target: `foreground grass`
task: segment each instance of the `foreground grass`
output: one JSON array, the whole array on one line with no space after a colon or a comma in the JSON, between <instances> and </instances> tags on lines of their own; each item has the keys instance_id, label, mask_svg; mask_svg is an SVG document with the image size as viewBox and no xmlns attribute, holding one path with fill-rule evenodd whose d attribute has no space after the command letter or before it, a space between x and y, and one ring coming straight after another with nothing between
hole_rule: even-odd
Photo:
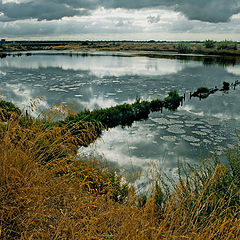
<instances>
[{"instance_id":1,"label":"foreground grass","mask_svg":"<svg viewBox=\"0 0 240 240\"><path fill-rule=\"evenodd\" d=\"M173 183L171 188L165 185L161 177L155 179L153 186L148 198L137 196L131 186L122 183L121 178L116 172L98 162L93 159L83 160L76 155L77 144L80 140L84 142L83 136L95 136L94 127L89 123L85 123L85 129L78 134L73 135L70 126L57 126L48 121L33 120L21 117L10 105L10 113L2 115L3 125L0 129L0 239L7 239L240 239L240 218L239 214L240 206L240 146L225 151L230 167L220 164L217 158L209 159L197 166L179 167L179 178L177 183ZM77 127L71 124L72 129Z\"/></svg>"}]
</instances>

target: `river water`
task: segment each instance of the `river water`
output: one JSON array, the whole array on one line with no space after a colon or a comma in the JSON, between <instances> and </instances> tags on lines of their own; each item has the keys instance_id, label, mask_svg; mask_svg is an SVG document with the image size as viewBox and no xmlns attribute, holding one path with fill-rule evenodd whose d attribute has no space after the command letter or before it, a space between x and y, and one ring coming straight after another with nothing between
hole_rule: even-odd
<instances>
[{"instance_id":1,"label":"river water","mask_svg":"<svg viewBox=\"0 0 240 240\"><path fill-rule=\"evenodd\" d=\"M189 93L202 86L210 88L222 86L223 81L232 83L240 79L240 65L228 64L207 64L201 61L163 59L159 58L139 57L121 54L97 53L72 55L66 54L52 54L48 52L35 54L28 56L9 56L0 60L0 93L5 100L10 101L22 108L29 109L30 99L41 97L40 111L56 104L75 104L80 109L104 108L123 103L133 103L137 96L145 100L150 100L158 98L164 98L170 90L177 89L180 95L186 93L186 102L175 112L165 111L150 114L150 118L145 121L136 122L129 128L117 127L103 133L102 138L99 139L87 149L80 149L80 152L84 151L88 153L92 151L96 154L102 154L115 167L132 171L145 169L152 163L158 163L166 171L170 173L176 171L178 162L184 161L194 163L203 158L208 158L214 143L217 155L222 156L223 147L231 146L237 141L235 130L240 128L240 86L227 92L217 92L206 99L200 100L196 98L189 99Z\"/></svg>"}]
</instances>

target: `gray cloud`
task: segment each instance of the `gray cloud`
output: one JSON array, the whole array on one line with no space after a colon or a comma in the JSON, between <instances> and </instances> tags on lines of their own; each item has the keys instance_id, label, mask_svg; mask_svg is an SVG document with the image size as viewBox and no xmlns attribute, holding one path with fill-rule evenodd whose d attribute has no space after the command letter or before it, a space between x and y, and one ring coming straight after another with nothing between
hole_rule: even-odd
<instances>
[{"instance_id":1,"label":"gray cloud","mask_svg":"<svg viewBox=\"0 0 240 240\"><path fill-rule=\"evenodd\" d=\"M48 20L61 19L61 18L66 16L71 17L77 15L84 15L88 14L88 10L87 9L83 10L76 9L71 6L66 4L66 3L54 1L43 0L39 0L37 1L33 1L26 3L12 3L14 2L4 4L0 3L0 12L4 13L5 21L10 21L28 19L34 18L40 20Z\"/></svg>"},{"instance_id":2,"label":"gray cloud","mask_svg":"<svg viewBox=\"0 0 240 240\"><path fill-rule=\"evenodd\" d=\"M199 1L193 0L187 0L189 1L184 1L183 3L176 6L176 9L183 13L188 19L193 20L197 20L209 22L227 22L230 18L231 16L240 12L240 1L238 0L203 0Z\"/></svg>"},{"instance_id":3,"label":"gray cloud","mask_svg":"<svg viewBox=\"0 0 240 240\"><path fill-rule=\"evenodd\" d=\"M227 0L229 1L223 0L149 0L151 1L140 0L136 1L122 0L115 1L111 0L105 0L105 6L111 8L115 8L120 7L118 8L136 9L154 7L165 7L173 9L181 12L188 18L192 20L197 20L209 22L224 22L228 21L231 16L235 14L240 12L240 0Z\"/></svg>"},{"instance_id":4,"label":"gray cloud","mask_svg":"<svg viewBox=\"0 0 240 240\"><path fill-rule=\"evenodd\" d=\"M149 23L158 23L160 20L160 16L158 15L156 16L148 16L147 19Z\"/></svg>"},{"instance_id":5,"label":"gray cloud","mask_svg":"<svg viewBox=\"0 0 240 240\"><path fill-rule=\"evenodd\" d=\"M34 18L40 20L46 19L47 20L60 19L65 16L70 17L77 15L85 15L90 14L88 10L93 10L99 7L112 8L136 9L149 8L171 9L177 11L182 12L188 19L209 22L225 22L229 20L231 16L240 12L240 0L162 0L139 0L135 1L123 0L54 0L41 0L19 3L7 3L3 4L1 0L0 1L0 12L4 13L4 17L5 21L12 21L20 19L25 19ZM158 19L149 19L149 21L155 21Z\"/></svg>"}]
</instances>

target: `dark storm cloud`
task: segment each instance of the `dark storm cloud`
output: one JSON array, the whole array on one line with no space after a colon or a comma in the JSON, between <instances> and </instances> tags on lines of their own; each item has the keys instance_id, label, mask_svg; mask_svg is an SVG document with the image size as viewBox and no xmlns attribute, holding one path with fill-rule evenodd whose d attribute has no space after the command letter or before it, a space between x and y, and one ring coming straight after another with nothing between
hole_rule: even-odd
<instances>
[{"instance_id":1,"label":"dark storm cloud","mask_svg":"<svg viewBox=\"0 0 240 240\"><path fill-rule=\"evenodd\" d=\"M189 19L210 22L225 22L229 20L232 15L240 12L240 0L163 0L138 0L134 1L124 0L38 0L21 3L8 3L2 4L2 0L0 0L0 12L4 13L5 18L3 19L10 21L18 19L24 19L35 18L39 20L44 20L60 19L65 16L69 17L77 15L82 15L89 14L88 10L93 10L99 7L112 8L136 9L149 8L163 8L170 9L181 12Z\"/></svg>"},{"instance_id":2,"label":"dark storm cloud","mask_svg":"<svg viewBox=\"0 0 240 240\"><path fill-rule=\"evenodd\" d=\"M187 0L189 1L184 1L183 3L176 6L176 9L180 11L191 20L197 20L209 22L227 22L230 18L231 16L240 12L240 1L238 0L196 0Z\"/></svg>"},{"instance_id":3,"label":"dark storm cloud","mask_svg":"<svg viewBox=\"0 0 240 240\"><path fill-rule=\"evenodd\" d=\"M61 18L66 16L70 17L78 15L84 15L88 14L88 10L82 10L76 9L71 6L70 6L63 2L62 3L57 1L43 0L37 0L39 1L34 1L23 3L12 3L14 2L3 4L0 1L0 12L4 13L5 19L5 21L10 21L26 19L35 18L39 20L48 20L61 19Z\"/></svg>"},{"instance_id":4,"label":"dark storm cloud","mask_svg":"<svg viewBox=\"0 0 240 240\"><path fill-rule=\"evenodd\" d=\"M238 0L179 0L152 0L148 1L142 0L135 1L123 0L113 1L115 0L105 0L105 7L114 8L120 7L118 8L136 9L154 7L161 7L170 8L174 10L182 12L187 18L193 20L197 20L209 22L224 22L228 21L231 16L240 12L240 1Z\"/></svg>"}]
</instances>

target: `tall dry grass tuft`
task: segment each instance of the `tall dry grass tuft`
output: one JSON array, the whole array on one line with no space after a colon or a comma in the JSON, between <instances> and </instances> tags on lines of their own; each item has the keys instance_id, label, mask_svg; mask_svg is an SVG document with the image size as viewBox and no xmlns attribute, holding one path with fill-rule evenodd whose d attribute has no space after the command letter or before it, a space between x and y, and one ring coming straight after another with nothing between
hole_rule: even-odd
<instances>
[{"instance_id":1,"label":"tall dry grass tuft","mask_svg":"<svg viewBox=\"0 0 240 240\"><path fill-rule=\"evenodd\" d=\"M76 154L79 142L93 138L95 133L94 128L90 123L86 123L85 127L72 124L68 126L54 124L50 121L35 120L23 117L13 112L2 123L0 129L0 239L140 239L240 239L239 194L239 182L233 182L233 171L215 160L207 161L198 167L179 168L179 182L174 184L171 191L167 191L161 179L156 183L148 200L139 204L139 198L135 193L133 188L123 185L120 178L111 169L103 168L101 164L91 159L82 161ZM230 157L239 156L231 152Z\"/></svg>"},{"instance_id":2,"label":"tall dry grass tuft","mask_svg":"<svg viewBox=\"0 0 240 240\"><path fill-rule=\"evenodd\" d=\"M91 218L91 213L97 206L102 207L110 202L114 202L115 198L121 196L120 190L122 190L117 178L113 181L114 172L109 171L105 172L100 168L94 168L92 162L84 162L76 156L77 144L80 140L77 138L85 138L90 139L94 133L93 128L90 124L85 124L84 130L77 135L71 135L72 129L78 126L71 126L73 128L55 126L48 122L24 118L18 115L12 114L3 125L0 131L0 233L0 238L7 239L26 239L31 238L35 239L44 238L69 238L73 237L73 233L79 235L81 231L85 231L86 224Z\"/></svg>"}]
</instances>

